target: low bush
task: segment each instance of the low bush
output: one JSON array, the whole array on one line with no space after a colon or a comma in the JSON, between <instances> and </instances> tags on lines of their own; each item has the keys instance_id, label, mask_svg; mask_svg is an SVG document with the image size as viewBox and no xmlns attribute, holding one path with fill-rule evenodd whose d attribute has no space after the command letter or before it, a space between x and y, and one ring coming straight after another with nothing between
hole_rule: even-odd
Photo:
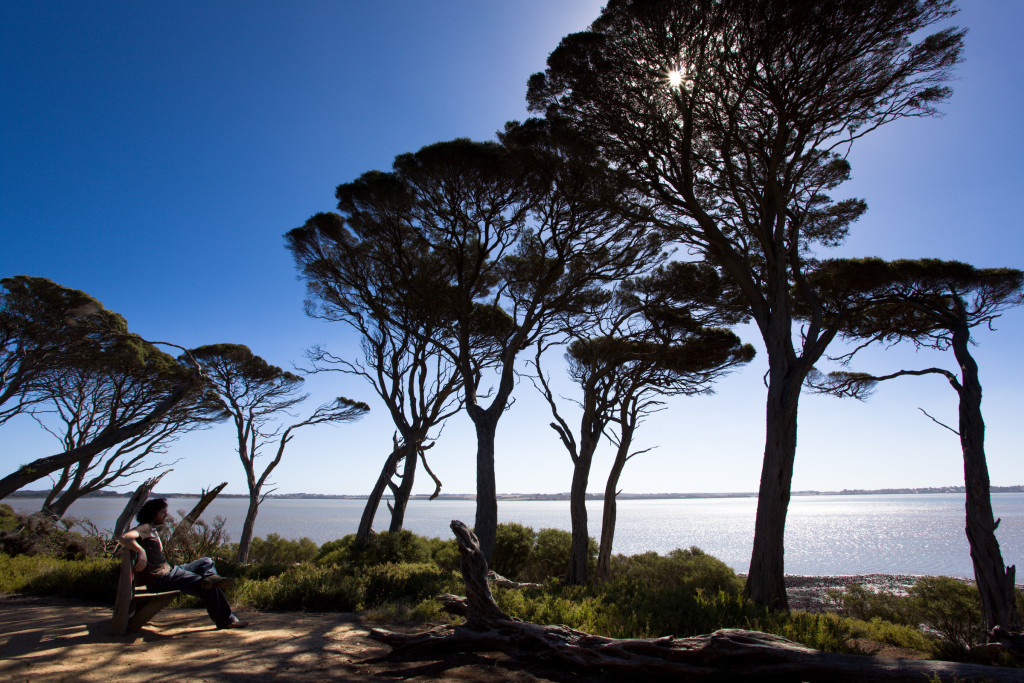
<instances>
[{"instance_id":1,"label":"low bush","mask_svg":"<svg viewBox=\"0 0 1024 683\"><path fill-rule=\"evenodd\" d=\"M959 655L975 646L986 642L987 634L981 612L980 595L976 587L953 578L941 577L922 577L909 591L909 597L921 622L941 636L948 651L944 654Z\"/></svg>"},{"instance_id":2,"label":"low bush","mask_svg":"<svg viewBox=\"0 0 1024 683\"><path fill-rule=\"evenodd\" d=\"M404 564L387 564L357 568L337 566L297 565L277 576L260 581L243 580L236 585L231 596L236 602L258 608L276 610L336 611L356 611L388 605L404 604L410 611L417 604L444 592L456 591L461 583L454 573L442 570L432 563Z\"/></svg>"},{"instance_id":3,"label":"low bush","mask_svg":"<svg viewBox=\"0 0 1024 683\"><path fill-rule=\"evenodd\" d=\"M282 611L293 610L316 611L353 611L359 609L363 592L360 579L333 567L321 567L313 565L298 565L279 575L260 581L242 580L234 587L233 596L235 602L257 608Z\"/></svg>"},{"instance_id":4,"label":"low bush","mask_svg":"<svg viewBox=\"0 0 1024 683\"><path fill-rule=\"evenodd\" d=\"M431 561L431 545L428 540L407 530L396 532L382 532L374 534L363 544L356 544L354 535L348 535L338 540L326 543L320 548L315 557L317 564L321 566L364 566L387 563L419 563Z\"/></svg>"},{"instance_id":5,"label":"low bush","mask_svg":"<svg viewBox=\"0 0 1024 683\"><path fill-rule=\"evenodd\" d=\"M913 601L904 596L883 590L871 590L858 583L850 583L841 591L833 590L827 591L826 603L843 615L865 622L880 619L895 624L916 625L919 620Z\"/></svg>"},{"instance_id":6,"label":"low bush","mask_svg":"<svg viewBox=\"0 0 1024 683\"><path fill-rule=\"evenodd\" d=\"M560 529L546 528L536 532L531 528L517 523L503 523L498 525L494 550L490 567L500 575L516 581L541 583L552 578L561 579L567 575L569 554L571 545L571 533ZM591 537L588 543L588 565L592 573L595 569L598 543Z\"/></svg>"},{"instance_id":7,"label":"low bush","mask_svg":"<svg viewBox=\"0 0 1024 683\"><path fill-rule=\"evenodd\" d=\"M530 560L530 555L536 542L536 534L532 528L518 523L502 523L497 526L495 543L490 568L502 576L514 580L522 580L521 575L523 569Z\"/></svg>"},{"instance_id":8,"label":"low bush","mask_svg":"<svg viewBox=\"0 0 1024 683\"><path fill-rule=\"evenodd\" d=\"M5 504L0 509L0 553L11 555L43 555L65 559L83 559L101 557L105 555L105 548L101 539L89 537L70 529L79 522L73 519L63 520L55 520L38 513L30 515L17 514L10 506Z\"/></svg>"},{"instance_id":9,"label":"low bush","mask_svg":"<svg viewBox=\"0 0 1024 683\"><path fill-rule=\"evenodd\" d=\"M317 544L308 537L303 537L297 540L287 540L274 532L263 538L257 537L252 540L249 553L249 563L255 563L285 565L295 564L312 561L316 557L318 550Z\"/></svg>"},{"instance_id":10,"label":"low bush","mask_svg":"<svg viewBox=\"0 0 1024 683\"><path fill-rule=\"evenodd\" d=\"M67 560L43 555L25 555L11 556L0 553L0 592L6 592L79 598L112 604L115 596L120 563L112 559Z\"/></svg>"}]
</instances>

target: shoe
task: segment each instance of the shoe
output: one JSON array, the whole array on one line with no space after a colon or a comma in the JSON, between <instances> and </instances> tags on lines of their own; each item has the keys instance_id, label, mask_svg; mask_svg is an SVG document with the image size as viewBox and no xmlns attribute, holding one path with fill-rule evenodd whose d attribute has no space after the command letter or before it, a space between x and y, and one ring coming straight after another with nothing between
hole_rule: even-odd
<instances>
[{"instance_id":1,"label":"shoe","mask_svg":"<svg viewBox=\"0 0 1024 683\"><path fill-rule=\"evenodd\" d=\"M200 583L200 588L203 589L219 588L223 589L232 585L236 581L232 578L229 578L214 574L204 577Z\"/></svg>"},{"instance_id":2,"label":"shoe","mask_svg":"<svg viewBox=\"0 0 1024 683\"><path fill-rule=\"evenodd\" d=\"M244 628L250 625L248 621L241 620L236 617L232 616L230 621L222 625L218 625L216 629L235 629Z\"/></svg>"}]
</instances>

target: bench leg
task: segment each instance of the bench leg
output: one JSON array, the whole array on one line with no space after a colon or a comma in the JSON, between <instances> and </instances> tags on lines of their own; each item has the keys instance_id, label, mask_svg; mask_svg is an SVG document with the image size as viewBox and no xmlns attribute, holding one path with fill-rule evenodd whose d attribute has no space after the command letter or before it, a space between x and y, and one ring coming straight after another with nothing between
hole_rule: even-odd
<instances>
[{"instance_id":1,"label":"bench leg","mask_svg":"<svg viewBox=\"0 0 1024 683\"><path fill-rule=\"evenodd\" d=\"M127 626L127 631L132 632L137 631L154 617L165 607L177 597L177 595L171 595L151 599L138 606L134 613L129 620Z\"/></svg>"}]
</instances>

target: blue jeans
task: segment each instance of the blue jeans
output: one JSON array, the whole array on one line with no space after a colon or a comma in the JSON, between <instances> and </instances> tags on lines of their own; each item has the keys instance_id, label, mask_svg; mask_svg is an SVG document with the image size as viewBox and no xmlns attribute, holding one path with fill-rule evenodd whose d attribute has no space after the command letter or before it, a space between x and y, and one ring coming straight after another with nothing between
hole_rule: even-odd
<instances>
[{"instance_id":1,"label":"blue jeans","mask_svg":"<svg viewBox=\"0 0 1024 683\"><path fill-rule=\"evenodd\" d=\"M204 589L200 587L201 582L205 577L218 574L213 561L210 557L204 557L189 563L172 567L168 573L155 582L151 589L160 592L175 590L200 597L204 602L209 616L217 626L223 626L230 622L233 616L230 606L223 592L217 588Z\"/></svg>"}]
</instances>

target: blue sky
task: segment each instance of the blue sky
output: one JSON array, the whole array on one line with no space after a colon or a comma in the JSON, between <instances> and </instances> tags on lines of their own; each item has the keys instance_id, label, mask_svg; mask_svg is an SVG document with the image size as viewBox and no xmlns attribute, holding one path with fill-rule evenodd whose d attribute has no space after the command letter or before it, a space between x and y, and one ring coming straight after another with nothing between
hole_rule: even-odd
<instances>
[{"instance_id":1,"label":"blue sky","mask_svg":"<svg viewBox=\"0 0 1024 683\"><path fill-rule=\"evenodd\" d=\"M315 212L334 209L333 187L425 144L460 136L487 139L509 119L525 117L525 84L564 34L584 28L597 15L601 2L299 2L8 2L0 6L0 273L39 275L88 292L127 318L131 329L147 338L191 346L221 342L243 343L271 362L288 368L313 343L354 358L359 346L343 329L304 317L304 291L281 235ZM1024 267L1024 247L1018 203L1024 181L1020 80L1024 59L1017 45L1024 4L1010 0L968 2L956 21L969 29L966 54L943 118L895 123L861 141L851 155L854 177L836 196L864 196L870 207L839 255L957 258L981 266ZM956 421L956 396L941 379L890 382L868 404L804 396L794 488L826 490L962 484L958 440L918 412L918 406L951 425ZM636 491L756 491L763 448L764 364L759 362L721 382L714 397L673 401L638 434L642 446L658 446L628 465L620 488ZM357 424L299 432L276 476L278 492L367 493L390 446L392 429L382 407L359 381L332 373L307 379L310 403L338 394L370 401L373 414ZM1021 347L1024 310L1015 310L978 336L992 483L1024 484ZM570 488L570 463L533 388L524 381L498 431L497 479L500 492L557 492ZM229 426L183 437L166 457L180 460L160 488L189 492L227 479L230 493L246 490ZM474 441L468 416L452 418L430 456L446 492L471 492L474 485ZM0 469L7 471L55 450L56 442L25 417L7 425L0 436ZM904 348L867 353L857 367L878 372L952 362ZM601 491L609 460L606 453L595 464L591 490ZM760 349L755 330L740 332Z\"/></svg>"}]
</instances>

